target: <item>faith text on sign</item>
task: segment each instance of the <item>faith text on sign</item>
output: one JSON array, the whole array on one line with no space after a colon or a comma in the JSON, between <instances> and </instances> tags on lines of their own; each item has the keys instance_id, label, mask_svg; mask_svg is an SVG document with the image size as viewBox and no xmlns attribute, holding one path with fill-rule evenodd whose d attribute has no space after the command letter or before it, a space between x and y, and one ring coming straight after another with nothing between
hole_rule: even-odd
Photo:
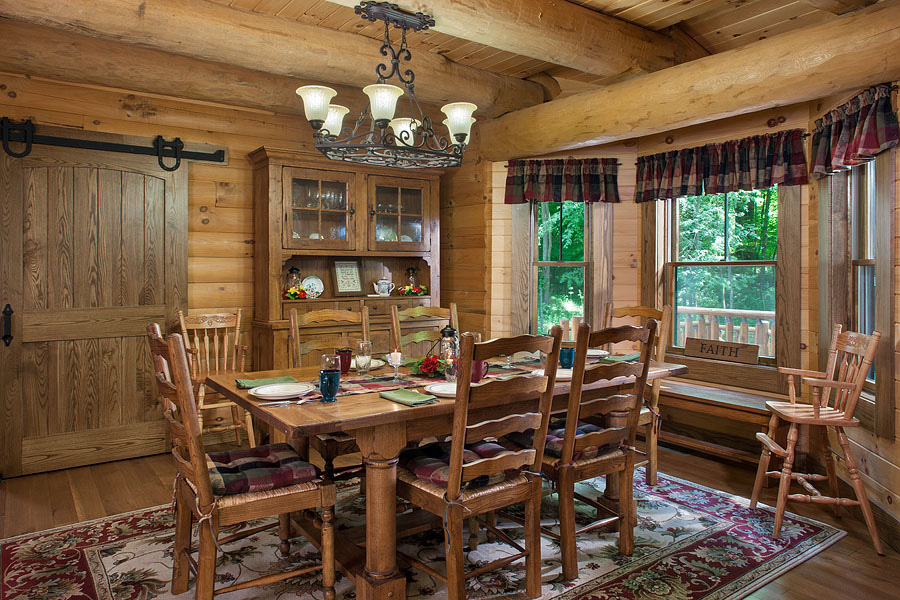
<instances>
[{"instance_id":1,"label":"faith text on sign","mask_svg":"<svg viewBox=\"0 0 900 600\"><path fill-rule=\"evenodd\" d=\"M684 355L690 357L709 358L731 362L750 364L758 364L758 345L694 338L686 338Z\"/></svg>"}]
</instances>

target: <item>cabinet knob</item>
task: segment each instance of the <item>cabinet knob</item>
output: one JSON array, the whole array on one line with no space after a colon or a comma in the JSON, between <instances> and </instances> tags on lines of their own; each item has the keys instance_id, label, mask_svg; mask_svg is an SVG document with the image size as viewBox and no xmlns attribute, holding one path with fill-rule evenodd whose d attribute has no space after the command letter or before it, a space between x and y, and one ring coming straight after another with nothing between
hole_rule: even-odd
<instances>
[{"instance_id":1,"label":"cabinet knob","mask_svg":"<svg viewBox=\"0 0 900 600\"><path fill-rule=\"evenodd\" d=\"M351 206L349 212L349 213L351 216L355 214L355 207Z\"/></svg>"},{"instance_id":2,"label":"cabinet knob","mask_svg":"<svg viewBox=\"0 0 900 600\"><path fill-rule=\"evenodd\" d=\"M374 208L372 209L370 209L370 216L373 217L375 216L376 212Z\"/></svg>"}]
</instances>

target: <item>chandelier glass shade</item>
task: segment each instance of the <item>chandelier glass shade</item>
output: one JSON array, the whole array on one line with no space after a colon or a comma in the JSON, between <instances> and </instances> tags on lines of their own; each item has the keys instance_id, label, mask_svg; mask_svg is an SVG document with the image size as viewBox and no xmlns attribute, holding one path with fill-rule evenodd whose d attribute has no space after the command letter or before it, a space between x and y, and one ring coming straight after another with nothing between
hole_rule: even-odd
<instances>
[{"instance_id":1,"label":"chandelier glass shade","mask_svg":"<svg viewBox=\"0 0 900 600\"><path fill-rule=\"evenodd\" d=\"M400 10L396 5L388 2L363 1L355 7L355 12L368 21L384 20L385 26L381 55L390 58L390 64L380 63L376 68L377 82L362 89L370 101L352 126L343 127L344 117L350 112L347 107L331 103L338 92L325 86L311 85L298 88L297 93L303 102L305 116L314 130L315 147L329 159L373 165L404 168L451 167L460 165L475 119L472 115L477 107L470 102L452 102L440 108L447 118L443 120L450 138L436 134L430 117L425 115L414 92L415 73L409 68L401 68L401 64L412 60L405 32L424 30L434 25L434 19L422 13L411 14ZM391 26L401 31L401 43L396 51L390 42ZM396 116L398 104L409 107L406 114ZM398 86L386 82L396 77Z\"/></svg>"}]
</instances>

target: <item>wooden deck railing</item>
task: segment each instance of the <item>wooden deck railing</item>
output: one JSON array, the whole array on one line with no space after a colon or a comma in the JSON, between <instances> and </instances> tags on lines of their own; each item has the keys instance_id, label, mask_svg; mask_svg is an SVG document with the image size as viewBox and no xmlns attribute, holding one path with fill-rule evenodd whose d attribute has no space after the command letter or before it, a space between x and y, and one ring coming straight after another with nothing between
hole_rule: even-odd
<instances>
[{"instance_id":1,"label":"wooden deck railing","mask_svg":"<svg viewBox=\"0 0 900 600\"><path fill-rule=\"evenodd\" d=\"M678 306L676 310L676 340L682 345L687 337L754 344L760 345L759 356L775 356L775 312L698 307Z\"/></svg>"}]
</instances>

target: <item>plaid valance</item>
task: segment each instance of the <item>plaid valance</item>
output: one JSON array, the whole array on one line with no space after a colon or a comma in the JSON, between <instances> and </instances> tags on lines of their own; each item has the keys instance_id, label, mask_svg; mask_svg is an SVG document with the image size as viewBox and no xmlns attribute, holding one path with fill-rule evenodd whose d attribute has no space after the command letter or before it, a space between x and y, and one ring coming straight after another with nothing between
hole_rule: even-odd
<instances>
[{"instance_id":1,"label":"plaid valance","mask_svg":"<svg viewBox=\"0 0 900 600\"><path fill-rule=\"evenodd\" d=\"M795 129L714 144L639 157L635 201L642 202L733 191L769 188L774 184L799 185L808 183L808 174L803 145L803 130Z\"/></svg>"},{"instance_id":2,"label":"plaid valance","mask_svg":"<svg viewBox=\"0 0 900 600\"><path fill-rule=\"evenodd\" d=\"M900 136L897 117L891 102L891 84L884 83L870 88L816 121L816 127L813 135L812 152L814 160L813 173L822 176L844 170L872 159L877 154L896 145Z\"/></svg>"},{"instance_id":3,"label":"plaid valance","mask_svg":"<svg viewBox=\"0 0 900 600\"><path fill-rule=\"evenodd\" d=\"M574 201L591 203L598 202L620 202L617 181L618 171L618 160L613 158L592 158L586 159L516 160L509 160L505 197L505 204L521 204L529 201L546 202Z\"/></svg>"}]
</instances>

